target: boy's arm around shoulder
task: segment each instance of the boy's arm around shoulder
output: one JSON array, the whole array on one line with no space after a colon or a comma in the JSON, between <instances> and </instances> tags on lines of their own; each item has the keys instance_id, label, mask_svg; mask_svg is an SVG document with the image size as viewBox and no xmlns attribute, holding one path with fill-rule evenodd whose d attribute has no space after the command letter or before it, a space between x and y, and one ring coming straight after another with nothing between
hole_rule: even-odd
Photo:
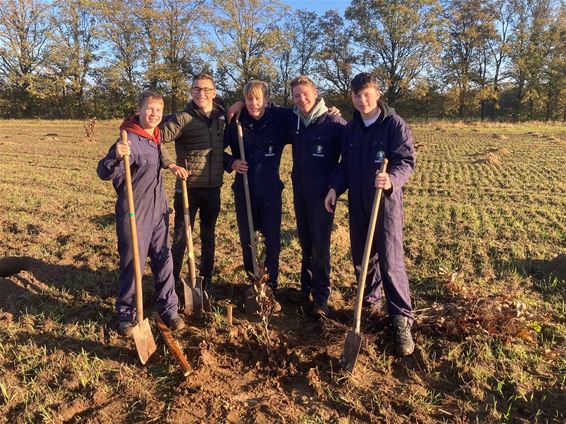
<instances>
[{"instance_id":1,"label":"boy's arm around shoulder","mask_svg":"<svg viewBox=\"0 0 566 424\"><path fill-rule=\"evenodd\" d=\"M232 166L236 158L234 156L236 153L236 149L234 141L234 138L237 137L236 132L236 123L233 119L226 127L224 133L224 138L223 142L225 151L228 146L229 146L232 154L227 153L229 152L224 151L223 156L223 167L226 172L231 173L233 169ZM237 139L236 142L237 145Z\"/></svg>"},{"instance_id":2,"label":"boy's arm around shoulder","mask_svg":"<svg viewBox=\"0 0 566 424\"><path fill-rule=\"evenodd\" d=\"M184 112L177 113L173 115L166 121L160 124L159 126L161 134L161 143L168 143L177 140L180 136L184 130L187 125L192 121L193 117L187 112L183 111Z\"/></svg>"},{"instance_id":3,"label":"boy's arm around shoulder","mask_svg":"<svg viewBox=\"0 0 566 424\"><path fill-rule=\"evenodd\" d=\"M335 128L337 139L337 143L339 144L340 152L340 161L331 174L329 184L336 192L338 197L348 189L348 183L347 168L348 160L349 134L348 127L344 125L336 125Z\"/></svg>"},{"instance_id":4,"label":"boy's arm around shoulder","mask_svg":"<svg viewBox=\"0 0 566 424\"><path fill-rule=\"evenodd\" d=\"M389 177L394 191L402 188L408 180L415 167L415 155L412 132L406 122L399 117L395 121L391 133L389 167L388 171Z\"/></svg>"}]
</instances>

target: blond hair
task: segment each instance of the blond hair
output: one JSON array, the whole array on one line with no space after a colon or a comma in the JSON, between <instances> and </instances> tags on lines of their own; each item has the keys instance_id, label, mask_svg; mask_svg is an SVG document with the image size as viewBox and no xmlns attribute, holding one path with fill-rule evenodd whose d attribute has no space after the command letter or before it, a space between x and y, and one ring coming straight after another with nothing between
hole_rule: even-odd
<instances>
[{"instance_id":1,"label":"blond hair","mask_svg":"<svg viewBox=\"0 0 566 424\"><path fill-rule=\"evenodd\" d=\"M300 85L302 85L309 86L316 90L316 87L314 83L309 77L302 75L300 75L292 80L290 83L291 90Z\"/></svg>"},{"instance_id":2,"label":"blond hair","mask_svg":"<svg viewBox=\"0 0 566 424\"><path fill-rule=\"evenodd\" d=\"M267 83L257 80L251 80L245 85L243 89L243 93L244 97L260 97L260 93L264 99L269 98L269 91Z\"/></svg>"}]
</instances>

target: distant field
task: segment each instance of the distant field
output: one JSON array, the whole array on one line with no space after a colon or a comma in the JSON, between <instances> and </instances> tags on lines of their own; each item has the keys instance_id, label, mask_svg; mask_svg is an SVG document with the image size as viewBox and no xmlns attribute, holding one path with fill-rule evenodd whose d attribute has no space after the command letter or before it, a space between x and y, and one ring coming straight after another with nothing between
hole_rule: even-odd
<instances>
[{"instance_id":1,"label":"distant field","mask_svg":"<svg viewBox=\"0 0 566 424\"><path fill-rule=\"evenodd\" d=\"M290 178L290 149L286 150L282 171L285 184L282 235L281 276L283 315L271 319L271 343L268 347L259 324L245 320L242 306L244 277L231 189L233 175L226 176L221 217L217 230L216 295L210 311L201 319L193 319L177 338L195 371L185 382L160 338L157 358L144 367L138 363L133 342L118 338L113 310L118 261L113 210L116 196L111 184L97 179L96 165L117 135L118 121L98 122L94 141L86 140L82 121L0 121L0 256L28 256L28 270L0 280L0 422L94 422L266 422L330 423L365 422L564 422L566 418L566 285L565 280L566 230L566 124L416 124L413 129L417 148L417 170L405 190L405 248L417 319L414 333L418 346L414 356L396 359L386 318L363 319L364 344L356 371L349 380L337 369L346 328L351 325L355 284L350 257L345 198L339 202L332 241L332 318L319 323L285 299L285 288L299 286L300 250L296 237ZM153 309L150 271L146 269L145 313ZM236 304L235 325L229 329L224 316L227 303ZM167 195L173 194L173 177L167 173Z\"/></svg>"}]
</instances>

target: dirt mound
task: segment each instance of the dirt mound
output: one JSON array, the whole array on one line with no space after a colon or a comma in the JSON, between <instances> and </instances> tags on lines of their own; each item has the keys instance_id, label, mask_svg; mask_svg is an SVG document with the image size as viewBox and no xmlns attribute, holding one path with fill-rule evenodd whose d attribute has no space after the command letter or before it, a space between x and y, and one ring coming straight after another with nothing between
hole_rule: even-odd
<instances>
[{"instance_id":1,"label":"dirt mound","mask_svg":"<svg viewBox=\"0 0 566 424\"><path fill-rule=\"evenodd\" d=\"M480 153L475 154L474 156L476 159L473 163L480 164L501 165L502 161L501 157L509 155L511 153L510 150L504 147L492 147L487 149Z\"/></svg>"},{"instance_id":2,"label":"dirt mound","mask_svg":"<svg viewBox=\"0 0 566 424\"><path fill-rule=\"evenodd\" d=\"M496 134L494 133L492 137L495 139L502 140L508 140L508 136L507 136L503 134Z\"/></svg>"},{"instance_id":3,"label":"dirt mound","mask_svg":"<svg viewBox=\"0 0 566 424\"><path fill-rule=\"evenodd\" d=\"M500 157L497 154L490 152L480 159L484 163L490 164L501 165L502 161Z\"/></svg>"},{"instance_id":4,"label":"dirt mound","mask_svg":"<svg viewBox=\"0 0 566 424\"><path fill-rule=\"evenodd\" d=\"M566 281L566 254L560 254L555 258L545 265L544 270L545 274L550 276L554 276L560 280Z\"/></svg>"}]
</instances>

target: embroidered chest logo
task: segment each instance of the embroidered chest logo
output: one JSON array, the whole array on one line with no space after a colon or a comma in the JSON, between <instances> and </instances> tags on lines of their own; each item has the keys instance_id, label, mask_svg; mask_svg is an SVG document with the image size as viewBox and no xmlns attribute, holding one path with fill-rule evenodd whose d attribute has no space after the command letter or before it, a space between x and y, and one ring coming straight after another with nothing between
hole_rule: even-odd
<instances>
[{"instance_id":1,"label":"embroidered chest logo","mask_svg":"<svg viewBox=\"0 0 566 424\"><path fill-rule=\"evenodd\" d=\"M325 157L324 152L323 146L319 144L315 146L313 156L318 157Z\"/></svg>"},{"instance_id":2,"label":"embroidered chest logo","mask_svg":"<svg viewBox=\"0 0 566 424\"><path fill-rule=\"evenodd\" d=\"M385 152L380 150L380 151L377 152L376 155L374 162L375 163L381 163L385 157Z\"/></svg>"},{"instance_id":3,"label":"embroidered chest logo","mask_svg":"<svg viewBox=\"0 0 566 424\"><path fill-rule=\"evenodd\" d=\"M265 153L265 157L271 157L275 156L274 149L272 145L269 145L267 148L267 152Z\"/></svg>"}]
</instances>

